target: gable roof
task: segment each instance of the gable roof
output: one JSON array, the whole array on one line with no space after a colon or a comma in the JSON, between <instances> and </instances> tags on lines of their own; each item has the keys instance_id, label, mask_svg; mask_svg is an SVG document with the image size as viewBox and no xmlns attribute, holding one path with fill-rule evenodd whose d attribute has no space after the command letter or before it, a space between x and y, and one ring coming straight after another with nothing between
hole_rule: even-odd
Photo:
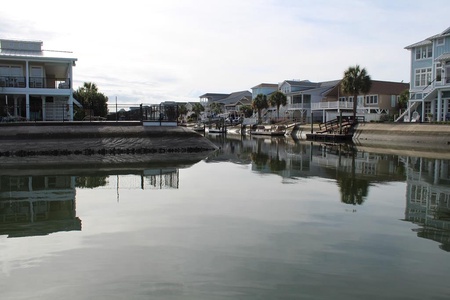
<instances>
[{"instance_id":1,"label":"gable roof","mask_svg":"<svg viewBox=\"0 0 450 300\"><path fill-rule=\"evenodd\" d=\"M241 91L237 92L231 93L228 97L215 101L221 104L228 105L236 104L239 102L250 102L252 98L252 96L251 92L247 91Z\"/></svg>"},{"instance_id":2,"label":"gable roof","mask_svg":"<svg viewBox=\"0 0 450 300\"><path fill-rule=\"evenodd\" d=\"M198 97L201 98L206 98L210 101L217 101L221 99L223 99L229 96L229 94L213 93L207 93L200 96Z\"/></svg>"},{"instance_id":3,"label":"gable roof","mask_svg":"<svg viewBox=\"0 0 450 300\"><path fill-rule=\"evenodd\" d=\"M450 27L438 34L432 36L421 41L405 47L405 49L409 50L416 47L424 46L432 44L432 41L436 39L448 36L450 36Z\"/></svg>"},{"instance_id":4,"label":"gable roof","mask_svg":"<svg viewBox=\"0 0 450 300\"><path fill-rule=\"evenodd\" d=\"M251 88L252 89L266 87L278 88L278 84L266 83L263 83L259 84Z\"/></svg>"}]
</instances>

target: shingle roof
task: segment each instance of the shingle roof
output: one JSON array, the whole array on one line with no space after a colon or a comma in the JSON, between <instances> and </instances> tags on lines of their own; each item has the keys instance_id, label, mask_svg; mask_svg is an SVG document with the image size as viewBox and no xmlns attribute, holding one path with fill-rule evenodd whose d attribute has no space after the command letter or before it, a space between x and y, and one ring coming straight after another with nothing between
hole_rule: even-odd
<instances>
[{"instance_id":1,"label":"shingle roof","mask_svg":"<svg viewBox=\"0 0 450 300\"><path fill-rule=\"evenodd\" d=\"M405 49L409 49L408 50L415 47L424 46L432 44L432 40L450 35L450 27L449 27L441 33L434 35L424 40L405 47Z\"/></svg>"},{"instance_id":2,"label":"shingle roof","mask_svg":"<svg viewBox=\"0 0 450 300\"><path fill-rule=\"evenodd\" d=\"M226 105L232 104L236 104L240 101L248 102L251 101L252 97L252 96L251 92L247 91L238 91L240 92L235 92L231 94L227 97L216 102Z\"/></svg>"},{"instance_id":3,"label":"shingle roof","mask_svg":"<svg viewBox=\"0 0 450 300\"><path fill-rule=\"evenodd\" d=\"M253 87L252 88L252 89L262 87L273 87L278 88L278 84L266 83L262 83Z\"/></svg>"}]
</instances>

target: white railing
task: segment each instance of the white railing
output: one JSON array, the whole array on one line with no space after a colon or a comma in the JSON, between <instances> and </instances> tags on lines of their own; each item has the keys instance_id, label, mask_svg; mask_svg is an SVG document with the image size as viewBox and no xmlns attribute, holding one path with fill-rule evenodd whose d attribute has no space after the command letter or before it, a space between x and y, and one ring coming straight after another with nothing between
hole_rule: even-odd
<instances>
[{"instance_id":1,"label":"white railing","mask_svg":"<svg viewBox=\"0 0 450 300\"><path fill-rule=\"evenodd\" d=\"M343 101L322 101L324 102L312 103L311 106L312 110L327 109L352 109L353 107L353 102ZM358 109L362 107L358 105Z\"/></svg>"}]
</instances>

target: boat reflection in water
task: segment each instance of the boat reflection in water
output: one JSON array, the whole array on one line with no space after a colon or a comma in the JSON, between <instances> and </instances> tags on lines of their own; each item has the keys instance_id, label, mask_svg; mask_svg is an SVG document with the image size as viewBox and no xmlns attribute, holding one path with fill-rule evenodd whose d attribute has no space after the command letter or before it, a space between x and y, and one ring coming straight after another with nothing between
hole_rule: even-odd
<instances>
[{"instance_id":1,"label":"boat reflection in water","mask_svg":"<svg viewBox=\"0 0 450 300\"><path fill-rule=\"evenodd\" d=\"M253 172L278 174L284 183L297 183L301 178L316 177L336 180L340 193L341 202L354 206L363 205L371 186L377 184L388 184L392 182L406 182L405 220L416 224L420 227L415 229L417 236L439 242L441 250L450 251L450 161L444 154L434 153L431 157L415 156L413 152L403 156L385 152L381 149L371 148L365 148L361 149L351 144L331 144L300 141L295 141L289 138L255 138L230 136L224 137L209 136L210 139L221 147L220 151L216 152L215 156L209 157L207 161L230 161L243 164L251 163ZM425 155L421 152L416 155Z\"/></svg>"}]
</instances>

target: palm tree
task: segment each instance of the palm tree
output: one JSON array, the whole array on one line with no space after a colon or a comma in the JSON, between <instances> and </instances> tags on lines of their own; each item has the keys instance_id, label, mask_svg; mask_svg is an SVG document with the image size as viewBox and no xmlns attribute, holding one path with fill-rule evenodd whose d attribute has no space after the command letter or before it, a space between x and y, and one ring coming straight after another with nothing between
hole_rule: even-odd
<instances>
[{"instance_id":1,"label":"palm tree","mask_svg":"<svg viewBox=\"0 0 450 300\"><path fill-rule=\"evenodd\" d=\"M91 82L84 82L83 86L78 88L73 95L76 100L81 103L84 109L88 109L90 116L97 116L106 117L108 113L108 108L107 103L109 98L102 93L100 93L96 84ZM84 117L85 112L79 111L80 117Z\"/></svg>"},{"instance_id":2,"label":"palm tree","mask_svg":"<svg viewBox=\"0 0 450 300\"><path fill-rule=\"evenodd\" d=\"M221 104L217 102L214 102L210 104L210 111L217 115L218 114L222 113L223 109L222 111L222 106Z\"/></svg>"},{"instance_id":3,"label":"palm tree","mask_svg":"<svg viewBox=\"0 0 450 300\"><path fill-rule=\"evenodd\" d=\"M277 110L277 118L279 118L279 107L282 106L280 105L285 106L287 102L287 98L285 94L280 91L277 91L270 96L269 101L271 106L276 106Z\"/></svg>"},{"instance_id":4,"label":"palm tree","mask_svg":"<svg viewBox=\"0 0 450 300\"><path fill-rule=\"evenodd\" d=\"M364 68L361 69L359 65L355 65L348 68L344 73L344 77L341 83L341 89L344 94L353 95L353 120L356 120L357 100L358 95L361 93L365 94L369 92L372 84L371 77L367 73L366 69Z\"/></svg>"},{"instance_id":5,"label":"palm tree","mask_svg":"<svg viewBox=\"0 0 450 300\"><path fill-rule=\"evenodd\" d=\"M201 112L203 112L205 110L204 106L200 103L194 103L192 107L192 111L196 114L197 121L199 117Z\"/></svg>"},{"instance_id":6,"label":"palm tree","mask_svg":"<svg viewBox=\"0 0 450 300\"><path fill-rule=\"evenodd\" d=\"M186 115L188 111L187 108L185 104L182 104L178 106L178 111L181 121L183 120L183 116Z\"/></svg>"},{"instance_id":7,"label":"palm tree","mask_svg":"<svg viewBox=\"0 0 450 300\"><path fill-rule=\"evenodd\" d=\"M261 123L261 110L269 107L269 103L268 103L266 95L260 94L258 94L252 102L252 107L257 110L258 114L258 123Z\"/></svg>"}]
</instances>

